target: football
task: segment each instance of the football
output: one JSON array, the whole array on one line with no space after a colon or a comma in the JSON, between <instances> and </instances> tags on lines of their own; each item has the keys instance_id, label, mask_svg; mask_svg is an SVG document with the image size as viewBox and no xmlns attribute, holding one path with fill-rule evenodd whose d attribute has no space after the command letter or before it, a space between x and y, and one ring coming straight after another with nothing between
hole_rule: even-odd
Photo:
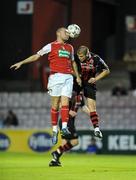
<instances>
[{"instance_id":1,"label":"football","mask_svg":"<svg viewBox=\"0 0 136 180\"><path fill-rule=\"evenodd\" d=\"M69 33L71 38L77 38L79 35L81 31L81 28L76 24L70 24L67 28L67 29Z\"/></svg>"}]
</instances>

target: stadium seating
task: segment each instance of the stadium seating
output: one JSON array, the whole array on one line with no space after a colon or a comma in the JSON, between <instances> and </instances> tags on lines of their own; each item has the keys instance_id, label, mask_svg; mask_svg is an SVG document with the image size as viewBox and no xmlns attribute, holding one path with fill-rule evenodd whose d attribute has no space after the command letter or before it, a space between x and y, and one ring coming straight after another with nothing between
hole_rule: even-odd
<instances>
[{"instance_id":1,"label":"stadium seating","mask_svg":"<svg viewBox=\"0 0 136 180\"><path fill-rule=\"evenodd\" d=\"M16 114L17 115L19 120L19 124L18 128L46 128L51 127L50 118L50 98L48 94L48 93L33 92L33 93L28 92L26 93L9 93L3 92L5 93L0 93L0 117L2 116L6 116L8 110L12 109ZM99 114L101 120L100 122L101 128L106 130L115 129L136 129L136 124L135 119L136 121L136 97L134 97L131 91L127 96L112 96L110 91L103 91L97 93L97 110ZM90 127L89 117L81 111L79 111L76 121L76 125L78 129L88 129L88 127Z\"/></svg>"}]
</instances>

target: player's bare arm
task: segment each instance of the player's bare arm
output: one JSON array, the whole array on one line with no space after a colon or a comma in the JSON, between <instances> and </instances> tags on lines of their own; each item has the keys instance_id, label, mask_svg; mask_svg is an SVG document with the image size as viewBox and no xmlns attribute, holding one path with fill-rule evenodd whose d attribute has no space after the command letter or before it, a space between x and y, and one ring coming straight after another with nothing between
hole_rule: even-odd
<instances>
[{"instance_id":1,"label":"player's bare arm","mask_svg":"<svg viewBox=\"0 0 136 180\"><path fill-rule=\"evenodd\" d=\"M88 81L89 83L93 83L92 84L105 77L110 73L110 70L108 68L104 70L94 78L90 78Z\"/></svg>"},{"instance_id":2,"label":"player's bare arm","mask_svg":"<svg viewBox=\"0 0 136 180\"><path fill-rule=\"evenodd\" d=\"M77 65L75 61L72 62L73 69L77 79L76 79L78 84L81 86L82 82L81 81L80 74L79 76Z\"/></svg>"},{"instance_id":3,"label":"player's bare arm","mask_svg":"<svg viewBox=\"0 0 136 180\"><path fill-rule=\"evenodd\" d=\"M11 68L15 68L16 71L18 69L24 64L30 63L36 61L40 58L40 55L39 54L35 54L29 57L24 60L21 61L10 66L10 70Z\"/></svg>"}]
</instances>

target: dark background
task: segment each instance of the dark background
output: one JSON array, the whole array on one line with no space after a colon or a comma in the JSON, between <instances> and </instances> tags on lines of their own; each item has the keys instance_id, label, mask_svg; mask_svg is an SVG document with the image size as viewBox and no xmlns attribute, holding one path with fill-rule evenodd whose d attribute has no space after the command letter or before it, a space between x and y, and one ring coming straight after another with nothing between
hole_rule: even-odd
<instances>
[{"instance_id":1,"label":"dark background","mask_svg":"<svg viewBox=\"0 0 136 180\"><path fill-rule=\"evenodd\" d=\"M92 51L98 54L109 63L114 62L122 61L123 56L127 49L125 48L129 48L126 43L126 37L127 35L125 25L125 15L135 15L136 11L136 0L127 0L123 1L119 0L86 0L82 1L78 0L34 0L34 10L33 14L29 15L21 15L17 14L16 10L17 6L17 0L8 0L3 2L2 7L3 11L2 20L2 45L0 73L0 80L4 81L11 80L20 80L35 79L39 79L40 75L38 74L40 70L41 65L39 66L36 64L24 66L22 69L17 71L9 70L10 65L27 57L36 52L43 46L51 41L55 40L55 32L58 27L62 26L66 26L71 23L77 23L81 28L82 32L79 38L72 41L73 45L75 46L75 50L79 45L84 44L88 46ZM46 62L46 56L40 62L46 66L48 66ZM132 42L136 47L136 42Z\"/></svg>"}]
</instances>

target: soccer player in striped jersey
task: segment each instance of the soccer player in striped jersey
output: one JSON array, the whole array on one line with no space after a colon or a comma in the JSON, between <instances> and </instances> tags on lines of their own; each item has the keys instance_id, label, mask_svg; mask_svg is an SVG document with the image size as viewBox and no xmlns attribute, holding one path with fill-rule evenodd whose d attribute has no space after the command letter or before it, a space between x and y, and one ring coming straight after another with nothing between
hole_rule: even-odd
<instances>
[{"instance_id":1,"label":"soccer player in striped jersey","mask_svg":"<svg viewBox=\"0 0 136 180\"><path fill-rule=\"evenodd\" d=\"M81 81L74 58L74 51L72 45L71 45L65 42L69 40L69 34L66 28L62 27L56 31L56 35L57 39L53 42L46 45L40 50L35 54L11 66L10 68L14 68L16 69L20 68L23 64L25 64L37 61L42 56L48 53L48 57L50 69L50 75L48 81L48 86L49 93L51 97L51 118L53 130L52 141L53 144L56 144L58 140L58 127L57 122L58 124L59 109L59 105L61 102L61 108L62 128L61 133L64 135L71 133L68 131L67 124L69 117L69 98L71 98L73 86L73 69L76 76L77 83L78 82L81 86Z\"/></svg>"},{"instance_id":2,"label":"soccer player in striped jersey","mask_svg":"<svg viewBox=\"0 0 136 180\"><path fill-rule=\"evenodd\" d=\"M88 47L84 46L80 46L77 51L77 58L79 59L80 65L80 71L82 82L82 88L83 90L85 98L86 96L87 106L88 107L90 114L90 121L92 122L94 129L94 135L99 138L102 138L102 133L99 128L99 118L98 114L96 110L96 82L108 75L110 72L108 67L106 63L97 55L89 51Z\"/></svg>"}]
</instances>

